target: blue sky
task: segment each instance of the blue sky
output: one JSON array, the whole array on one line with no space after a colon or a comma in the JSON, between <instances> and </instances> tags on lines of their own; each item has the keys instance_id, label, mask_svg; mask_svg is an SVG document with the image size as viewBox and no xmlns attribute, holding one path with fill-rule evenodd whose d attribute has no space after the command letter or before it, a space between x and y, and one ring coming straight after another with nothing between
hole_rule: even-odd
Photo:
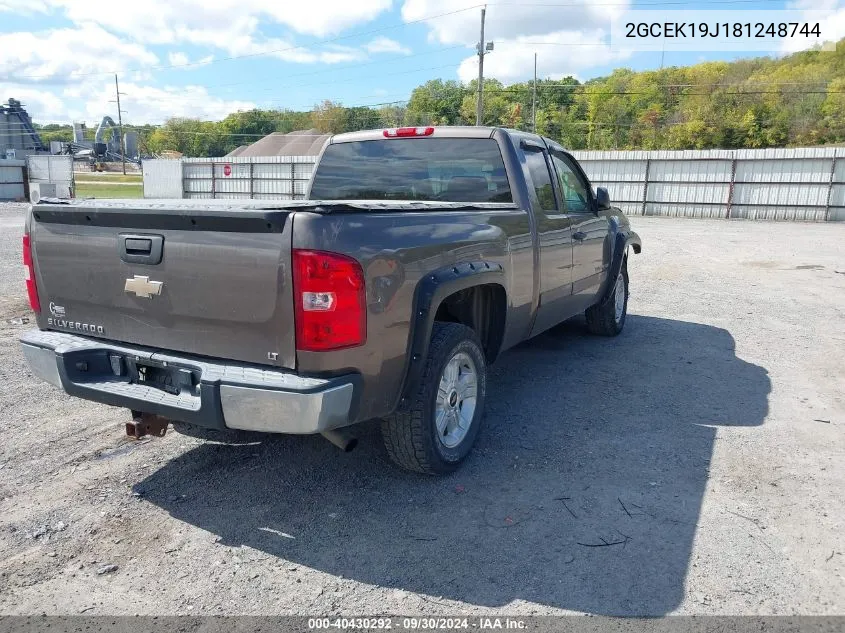
<instances>
[{"instance_id":1,"label":"blue sky","mask_svg":"<svg viewBox=\"0 0 845 633\"><path fill-rule=\"evenodd\" d=\"M0 101L10 97L21 99L37 122L98 121L105 114L115 115L113 72L120 75L124 120L130 123L160 123L171 115L218 119L235 110L255 107L306 110L325 98L351 105L373 105L406 99L414 87L432 78L468 80L478 72L473 47L477 40L480 6L475 0L147 0L133 4L102 0L0 0ZM508 83L530 79L533 73L533 54L538 52L540 77L574 76L582 80L609 73L615 68L651 69L661 66L661 52L624 52L608 46L609 24L627 9L711 9L729 15L729 9L754 10L828 8L836 11L834 38L845 36L845 0L736 0L729 2L718 0L507 0L487 3L487 37L497 47L485 60L486 75ZM666 66L759 55L764 53L690 51L665 53L663 61Z\"/></svg>"}]
</instances>

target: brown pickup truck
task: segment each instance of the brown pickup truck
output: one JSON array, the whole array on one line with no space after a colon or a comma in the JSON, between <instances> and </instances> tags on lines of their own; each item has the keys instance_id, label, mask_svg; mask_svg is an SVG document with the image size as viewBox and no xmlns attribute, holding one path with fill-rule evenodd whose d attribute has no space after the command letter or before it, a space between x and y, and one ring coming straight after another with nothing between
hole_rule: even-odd
<instances>
[{"instance_id":1,"label":"brown pickup truck","mask_svg":"<svg viewBox=\"0 0 845 633\"><path fill-rule=\"evenodd\" d=\"M176 430L231 429L294 434L320 433L347 450L355 444L352 424L379 419L389 456L404 468L431 473L450 472L467 456L480 430L487 391L487 368L502 351L582 312L592 333L615 336L624 328L628 295L627 257L641 248L640 239L603 188L593 189L580 166L563 147L545 138L513 130L477 127L417 127L359 132L333 136L318 159L307 201L247 200L47 201L35 205L27 218L23 246L28 295L39 325L20 339L33 373L75 396L132 410L131 433L163 434L170 422Z\"/></svg>"}]
</instances>

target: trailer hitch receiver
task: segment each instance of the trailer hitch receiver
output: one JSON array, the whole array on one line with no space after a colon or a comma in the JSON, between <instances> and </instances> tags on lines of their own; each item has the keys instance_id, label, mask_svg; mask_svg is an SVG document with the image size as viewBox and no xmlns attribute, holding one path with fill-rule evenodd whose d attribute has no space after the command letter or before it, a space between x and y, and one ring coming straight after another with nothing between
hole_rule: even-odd
<instances>
[{"instance_id":1,"label":"trailer hitch receiver","mask_svg":"<svg viewBox=\"0 0 845 633\"><path fill-rule=\"evenodd\" d=\"M126 423L126 432L128 436L139 439L147 435L158 437L164 437L170 422L168 419L158 415L132 411L133 421Z\"/></svg>"}]
</instances>

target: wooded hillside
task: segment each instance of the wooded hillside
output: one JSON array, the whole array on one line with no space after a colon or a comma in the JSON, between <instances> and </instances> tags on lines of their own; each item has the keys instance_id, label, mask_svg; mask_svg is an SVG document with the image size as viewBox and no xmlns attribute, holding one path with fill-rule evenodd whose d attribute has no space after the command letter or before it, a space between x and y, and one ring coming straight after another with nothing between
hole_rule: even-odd
<instances>
[{"instance_id":1,"label":"wooded hillside","mask_svg":"<svg viewBox=\"0 0 845 633\"><path fill-rule=\"evenodd\" d=\"M684 149L810 146L845 142L845 38L834 52L809 51L778 58L766 57L729 62L710 62L645 72L617 69L613 74L582 83L571 77L537 82L536 131L575 149ZM476 81L468 84L437 79L416 87L407 103L350 108L328 100L308 112L284 110L257 110L233 113L218 123L181 118L171 119L161 126L124 127L139 130L141 151L152 154L174 149L190 156L221 156L240 145L246 145L270 133L314 128L321 132L339 132L390 126L427 124L446 125L475 124ZM485 80L484 124L532 130L532 81L505 86L493 78ZM70 127L46 126L44 138L70 140Z\"/></svg>"}]
</instances>

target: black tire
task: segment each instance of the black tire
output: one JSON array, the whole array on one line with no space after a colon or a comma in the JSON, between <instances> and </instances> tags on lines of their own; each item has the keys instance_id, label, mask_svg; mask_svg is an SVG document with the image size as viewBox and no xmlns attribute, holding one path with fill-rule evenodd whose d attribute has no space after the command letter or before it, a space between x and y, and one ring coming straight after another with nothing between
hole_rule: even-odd
<instances>
[{"instance_id":1,"label":"black tire","mask_svg":"<svg viewBox=\"0 0 845 633\"><path fill-rule=\"evenodd\" d=\"M382 433L388 454L396 464L407 470L429 474L444 474L454 471L469 454L481 427L486 390L486 362L478 337L470 327L455 323L435 322L422 377L418 388L396 412L381 422ZM452 358L463 351L474 362L477 378L477 393L473 415L465 435L456 446L450 447L445 445L436 428L435 412L438 389L445 367Z\"/></svg>"},{"instance_id":2,"label":"black tire","mask_svg":"<svg viewBox=\"0 0 845 633\"><path fill-rule=\"evenodd\" d=\"M627 264L625 259L620 272L624 286L624 301L621 318L617 318L616 311L616 286L612 289L605 300L587 309L585 315L588 329L592 334L607 336L616 336L622 332L626 320L629 291Z\"/></svg>"}]
</instances>

